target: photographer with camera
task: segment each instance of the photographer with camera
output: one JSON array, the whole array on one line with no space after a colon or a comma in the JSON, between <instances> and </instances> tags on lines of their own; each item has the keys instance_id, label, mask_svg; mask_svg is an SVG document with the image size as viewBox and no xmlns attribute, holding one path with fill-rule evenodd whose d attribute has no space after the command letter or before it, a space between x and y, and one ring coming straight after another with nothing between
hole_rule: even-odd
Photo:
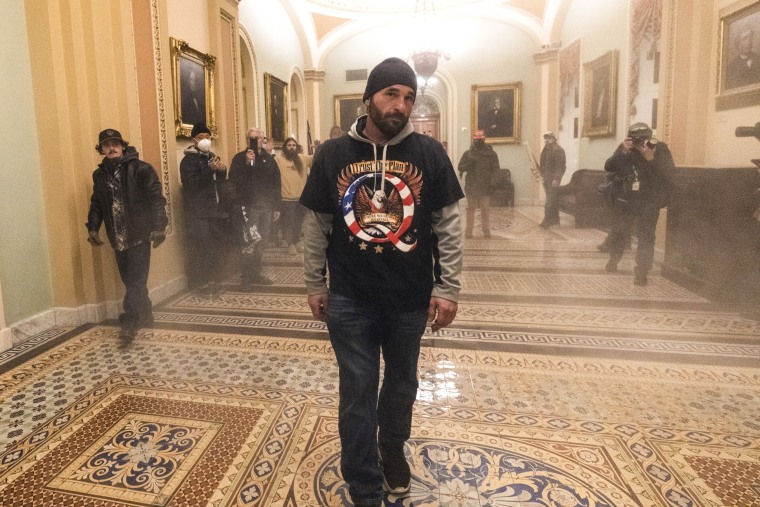
<instances>
[{"instance_id":1,"label":"photographer with camera","mask_svg":"<svg viewBox=\"0 0 760 507\"><path fill-rule=\"evenodd\" d=\"M652 267L654 254L655 234L660 209L667 206L672 187L672 176L675 166L668 146L652 137L652 130L647 124L641 122L633 124L629 129L627 138L605 164L605 170L615 173L614 180L618 182L614 205L616 215L608 240L610 258L606 266L606 271L615 272L631 233L634 222L638 222L638 243L634 276L634 284L641 286L648 284L647 276Z\"/></svg>"},{"instance_id":2,"label":"photographer with camera","mask_svg":"<svg viewBox=\"0 0 760 507\"><path fill-rule=\"evenodd\" d=\"M271 285L272 281L262 274L262 263L264 250L270 237L272 222L279 219L281 199L281 179L278 167L273 156L264 149L262 141L263 135L261 129L253 128L248 131L248 148L234 156L230 167L229 176L235 189L237 203L241 212L239 217L243 238L241 253L241 291L251 292L253 285Z\"/></svg>"}]
</instances>

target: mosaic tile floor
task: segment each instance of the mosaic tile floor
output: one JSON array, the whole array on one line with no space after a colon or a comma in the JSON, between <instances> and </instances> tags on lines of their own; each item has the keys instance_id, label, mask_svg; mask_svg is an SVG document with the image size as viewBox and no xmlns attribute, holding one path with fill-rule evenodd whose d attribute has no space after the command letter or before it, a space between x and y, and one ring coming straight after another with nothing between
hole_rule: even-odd
<instances>
[{"instance_id":1,"label":"mosaic tile floor","mask_svg":"<svg viewBox=\"0 0 760 507\"><path fill-rule=\"evenodd\" d=\"M497 210L503 217L493 240L467 240L464 285L459 317L451 328L424 337L412 436L405 449L414 474L410 496L385 498L385 505L475 507L760 506L760 322L746 318L743 308L722 308L656 275L648 287L633 287L630 263L617 274L603 274L604 256L595 250L604 233L573 229L564 215L562 227L544 231L536 226L536 209ZM155 326L140 331L132 346L121 349L115 325L87 326L73 331L56 329L0 356L0 506L350 506L340 474L337 429L337 370L324 325L309 320L297 257L271 248L266 272L276 283L256 293L239 293L232 278L217 297L182 293L157 308Z\"/></svg>"}]
</instances>

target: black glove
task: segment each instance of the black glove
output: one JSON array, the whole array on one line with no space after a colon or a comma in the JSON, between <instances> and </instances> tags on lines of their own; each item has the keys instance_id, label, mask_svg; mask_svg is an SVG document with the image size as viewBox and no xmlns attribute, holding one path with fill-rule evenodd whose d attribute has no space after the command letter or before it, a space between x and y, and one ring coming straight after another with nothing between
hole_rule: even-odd
<instances>
[{"instance_id":1,"label":"black glove","mask_svg":"<svg viewBox=\"0 0 760 507\"><path fill-rule=\"evenodd\" d=\"M98 231L94 230L90 230L89 232L88 230L88 236L87 240L91 245L95 246L99 246L103 244L104 243L100 240Z\"/></svg>"},{"instance_id":2,"label":"black glove","mask_svg":"<svg viewBox=\"0 0 760 507\"><path fill-rule=\"evenodd\" d=\"M153 248L157 248L161 243L163 243L166 238L165 232L161 231L152 231L150 237L150 241L152 242L152 246Z\"/></svg>"}]
</instances>

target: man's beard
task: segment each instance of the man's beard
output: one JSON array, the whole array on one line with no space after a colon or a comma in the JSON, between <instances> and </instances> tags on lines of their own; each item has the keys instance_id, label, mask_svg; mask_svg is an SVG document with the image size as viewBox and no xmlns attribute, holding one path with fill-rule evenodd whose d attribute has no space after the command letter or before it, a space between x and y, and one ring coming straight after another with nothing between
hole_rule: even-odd
<instances>
[{"instance_id":1,"label":"man's beard","mask_svg":"<svg viewBox=\"0 0 760 507\"><path fill-rule=\"evenodd\" d=\"M401 132L408 122L409 118L402 113L387 114L383 115L375 105L372 99L370 99L368 110L368 115L379 131L389 139L391 139ZM402 120L399 122L392 120Z\"/></svg>"},{"instance_id":2,"label":"man's beard","mask_svg":"<svg viewBox=\"0 0 760 507\"><path fill-rule=\"evenodd\" d=\"M284 149L282 153L283 153L283 155L286 159L291 161L295 160L298 156L297 149Z\"/></svg>"}]
</instances>

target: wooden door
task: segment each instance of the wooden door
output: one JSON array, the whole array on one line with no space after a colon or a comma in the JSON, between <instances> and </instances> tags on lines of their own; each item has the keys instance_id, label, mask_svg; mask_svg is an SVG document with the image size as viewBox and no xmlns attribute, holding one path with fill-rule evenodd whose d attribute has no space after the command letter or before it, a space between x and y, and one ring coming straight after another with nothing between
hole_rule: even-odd
<instances>
[{"instance_id":1,"label":"wooden door","mask_svg":"<svg viewBox=\"0 0 760 507\"><path fill-rule=\"evenodd\" d=\"M439 118L416 118L412 117L410 120L416 132L432 137L435 139L440 141L439 130Z\"/></svg>"}]
</instances>

